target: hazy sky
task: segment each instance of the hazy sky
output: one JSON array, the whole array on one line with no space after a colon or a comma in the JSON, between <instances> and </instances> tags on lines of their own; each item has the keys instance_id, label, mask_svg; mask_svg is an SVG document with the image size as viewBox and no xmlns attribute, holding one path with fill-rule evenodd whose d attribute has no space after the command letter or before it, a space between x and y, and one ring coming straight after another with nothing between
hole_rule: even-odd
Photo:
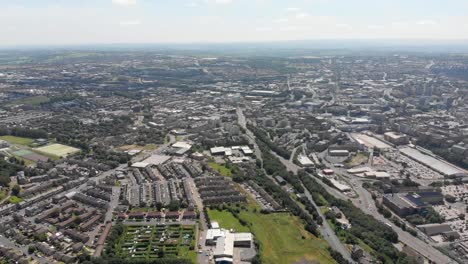
<instances>
[{"instance_id":1,"label":"hazy sky","mask_svg":"<svg viewBox=\"0 0 468 264\"><path fill-rule=\"evenodd\" d=\"M87 44L110 43L153 43L176 42L222 42L321 39L389 38L394 39L468 39L468 0L0 0L0 45Z\"/></svg>"}]
</instances>

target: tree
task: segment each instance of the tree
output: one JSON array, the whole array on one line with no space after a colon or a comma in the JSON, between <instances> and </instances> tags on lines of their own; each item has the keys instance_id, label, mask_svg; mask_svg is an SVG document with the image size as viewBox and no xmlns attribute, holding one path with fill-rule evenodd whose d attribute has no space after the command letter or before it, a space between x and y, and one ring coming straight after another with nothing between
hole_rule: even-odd
<instances>
[{"instance_id":1,"label":"tree","mask_svg":"<svg viewBox=\"0 0 468 264\"><path fill-rule=\"evenodd\" d=\"M15 196L18 196L20 192L21 189L19 185L15 184L17 185L13 186L12 190L12 194Z\"/></svg>"},{"instance_id":2,"label":"tree","mask_svg":"<svg viewBox=\"0 0 468 264\"><path fill-rule=\"evenodd\" d=\"M28 254L32 254L36 251L36 247L32 245L31 244L28 248Z\"/></svg>"},{"instance_id":3,"label":"tree","mask_svg":"<svg viewBox=\"0 0 468 264\"><path fill-rule=\"evenodd\" d=\"M172 200L168 206L169 211L175 211L179 210L180 206L180 202L176 200Z\"/></svg>"},{"instance_id":4,"label":"tree","mask_svg":"<svg viewBox=\"0 0 468 264\"><path fill-rule=\"evenodd\" d=\"M445 198L446 201L450 203L455 203L456 201L456 197L455 197L451 195L446 195Z\"/></svg>"}]
</instances>

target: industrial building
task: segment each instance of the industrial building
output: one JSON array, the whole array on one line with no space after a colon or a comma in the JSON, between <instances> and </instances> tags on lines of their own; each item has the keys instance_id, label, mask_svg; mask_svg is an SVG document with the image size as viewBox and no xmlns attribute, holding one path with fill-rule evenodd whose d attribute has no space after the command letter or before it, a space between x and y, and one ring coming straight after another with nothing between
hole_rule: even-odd
<instances>
[{"instance_id":1,"label":"industrial building","mask_svg":"<svg viewBox=\"0 0 468 264\"><path fill-rule=\"evenodd\" d=\"M215 245L214 254L214 259L216 264L229 264L234 263L234 247L242 247L251 248L253 240L253 235L250 233L233 233L227 230L220 228L218 222L212 222L212 228L208 229L205 241L206 245Z\"/></svg>"},{"instance_id":2,"label":"industrial building","mask_svg":"<svg viewBox=\"0 0 468 264\"><path fill-rule=\"evenodd\" d=\"M403 217L414 214L417 214L423 211L426 207L430 205L439 204L443 202L443 195L439 192L421 192L419 193L408 193L386 194L383 197L383 204L386 206L399 216Z\"/></svg>"},{"instance_id":3,"label":"industrial building","mask_svg":"<svg viewBox=\"0 0 468 264\"><path fill-rule=\"evenodd\" d=\"M409 137L403 134L392 132L388 132L384 134L384 139L389 142L395 145L404 145L409 143Z\"/></svg>"}]
</instances>

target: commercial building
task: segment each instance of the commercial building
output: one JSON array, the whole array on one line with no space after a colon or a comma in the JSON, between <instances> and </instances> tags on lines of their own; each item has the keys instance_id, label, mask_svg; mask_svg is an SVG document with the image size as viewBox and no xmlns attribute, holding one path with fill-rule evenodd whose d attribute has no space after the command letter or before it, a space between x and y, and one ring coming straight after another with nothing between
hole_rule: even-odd
<instances>
[{"instance_id":1,"label":"commercial building","mask_svg":"<svg viewBox=\"0 0 468 264\"><path fill-rule=\"evenodd\" d=\"M394 212L401 217L403 217L414 214L417 214L421 212L430 205L439 204L443 202L443 195L439 192L422 192L418 193L408 193L386 194L383 197L383 204Z\"/></svg>"},{"instance_id":2,"label":"commercial building","mask_svg":"<svg viewBox=\"0 0 468 264\"><path fill-rule=\"evenodd\" d=\"M314 163L306 156L301 154L301 155L298 156L298 161L301 166L306 167L310 167L314 166Z\"/></svg>"},{"instance_id":3,"label":"commercial building","mask_svg":"<svg viewBox=\"0 0 468 264\"><path fill-rule=\"evenodd\" d=\"M395 145L404 145L409 143L409 139L407 135L397 133L393 132L388 132L384 134L384 139L389 142Z\"/></svg>"},{"instance_id":4,"label":"commercial building","mask_svg":"<svg viewBox=\"0 0 468 264\"><path fill-rule=\"evenodd\" d=\"M330 156L336 156L345 157L349 156L349 151L347 150L330 150L329 153Z\"/></svg>"},{"instance_id":5,"label":"commercial building","mask_svg":"<svg viewBox=\"0 0 468 264\"><path fill-rule=\"evenodd\" d=\"M206 245L216 245L214 251L214 260L216 264L229 264L234 263L234 247L244 247L251 248L253 240L253 235L250 233L232 233L228 230L223 229L219 228L219 224L216 222L212 222L211 226L212 228L207 230L206 240Z\"/></svg>"}]
</instances>

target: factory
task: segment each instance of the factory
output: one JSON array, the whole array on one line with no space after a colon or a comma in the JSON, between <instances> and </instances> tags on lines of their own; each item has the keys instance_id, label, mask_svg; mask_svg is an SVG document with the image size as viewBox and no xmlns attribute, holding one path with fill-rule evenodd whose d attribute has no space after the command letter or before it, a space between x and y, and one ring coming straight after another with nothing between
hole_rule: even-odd
<instances>
[{"instance_id":1,"label":"factory","mask_svg":"<svg viewBox=\"0 0 468 264\"><path fill-rule=\"evenodd\" d=\"M253 241L253 235L250 233L234 233L229 230L224 229L220 228L218 222L212 222L212 228L207 231L206 240L206 245L215 245L214 254L214 259L216 264L234 263L234 247L240 247L251 248Z\"/></svg>"},{"instance_id":2,"label":"factory","mask_svg":"<svg viewBox=\"0 0 468 264\"><path fill-rule=\"evenodd\" d=\"M409 216L407 215L417 214L421 212L430 205L439 204L443 202L443 195L439 192L420 192L418 193L408 193L386 194L383 197L383 204L386 206L399 216L404 217Z\"/></svg>"}]
</instances>

